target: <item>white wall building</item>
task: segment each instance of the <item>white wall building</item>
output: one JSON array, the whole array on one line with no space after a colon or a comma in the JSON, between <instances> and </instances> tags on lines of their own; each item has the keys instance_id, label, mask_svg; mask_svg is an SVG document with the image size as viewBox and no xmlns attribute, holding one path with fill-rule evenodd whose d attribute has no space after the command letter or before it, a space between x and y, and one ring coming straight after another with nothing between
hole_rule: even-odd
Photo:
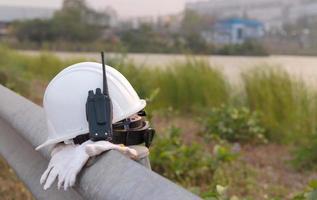
<instances>
[{"instance_id":1,"label":"white wall building","mask_svg":"<svg viewBox=\"0 0 317 200\"><path fill-rule=\"evenodd\" d=\"M40 19L46 19L51 18L56 10L55 9L45 8L26 7L8 6L0 6L0 21L3 22L11 22L17 20L21 20Z\"/></svg>"},{"instance_id":2,"label":"white wall building","mask_svg":"<svg viewBox=\"0 0 317 200\"><path fill-rule=\"evenodd\" d=\"M256 19L264 23L266 30L277 29L281 28L282 24L286 22L293 22L300 17L307 16L312 16L317 15L317 0L208 0L206 1L187 3L186 6L187 9L191 9L199 12L205 14L211 15L221 19L226 18L232 17L249 18Z\"/></svg>"},{"instance_id":3,"label":"white wall building","mask_svg":"<svg viewBox=\"0 0 317 200\"><path fill-rule=\"evenodd\" d=\"M249 40L257 40L262 38L264 34L263 28L263 24L260 22L255 20L236 18L230 18L225 20L221 20L214 24L212 31L208 32L209 31L202 32L202 35L204 39L208 42L216 44L241 44Z\"/></svg>"}]
</instances>

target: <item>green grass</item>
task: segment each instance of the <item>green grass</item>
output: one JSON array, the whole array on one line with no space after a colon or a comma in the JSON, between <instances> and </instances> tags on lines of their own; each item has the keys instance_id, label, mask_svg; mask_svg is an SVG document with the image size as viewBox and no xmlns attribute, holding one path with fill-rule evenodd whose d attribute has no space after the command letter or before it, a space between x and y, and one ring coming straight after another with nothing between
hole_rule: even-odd
<instances>
[{"instance_id":1,"label":"green grass","mask_svg":"<svg viewBox=\"0 0 317 200\"><path fill-rule=\"evenodd\" d=\"M34 80L41 81L46 83L56 75L60 71L65 67L77 62L78 62L84 59L68 60L62 60L55 56L51 54L43 52L38 56L29 56L21 54L15 51L5 47L0 46L0 83L17 92L25 96L30 96L34 85L32 83Z\"/></svg>"},{"instance_id":2,"label":"green grass","mask_svg":"<svg viewBox=\"0 0 317 200\"><path fill-rule=\"evenodd\" d=\"M316 132L316 118L317 114L316 103L316 92L309 89L303 82L304 81L297 80L289 75L284 71L275 69L268 67L264 68L262 67L246 73L242 76L243 78L245 93L245 104L252 110L259 111L262 115L262 120L265 126L268 130L268 136L271 141L286 143L291 142L296 142L299 138L304 138Z\"/></svg>"},{"instance_id":3,"label":"green grass","mask_svg":"<svg viewBox=\"0 0 317 200\"><path fill-rule=\"evenodd\" d=\"M137 66L132 62L128 62L122 58L109 60L118 70L127 77L138 93L140 97L148 99L154 99L149 104L150 109L160 109L169 108L180 111L191 111L208 107L217 106L224 102L228 102L229 92L228 86L221 72L215 69L210 68L206 62L201 61L197 61L193 59L189 60L185 63L173 63L164 70L157 68L144 66L142 67ZM0 82L10 88L26 96L30 95L30 90L33 86L29 84L33 80L40 80L47 83L51 79L60 71L64 68L72 64L82 61L84 59L70 60L62 60L51 54L47 53L43 53L38 56L26 56L4 47L0 48ZM156 94L156 98L150 98Z\"/></svg>"},{"instance_id":4,"label":"green grass","mask_svg":"<svg viewBox=\"0 0 317 200\"><path fill-rule=\"evenodd\" d=\"M114 64L120 72L124 74L134 87L142 98L148 98L152 96L153 92L158 94L156 96L150 104L151 109L171 108L175 110L185 112L190 111L194 111L208 107L214 107L222 104L228 102L229 98L229 86L224 78L223 74L219 70L211 68L206 62L193 59L189 59L184 63L172 63L164 68L165 69L145 66L139 67L130 62L123 62Z\"/></svg>"}]
</instances>

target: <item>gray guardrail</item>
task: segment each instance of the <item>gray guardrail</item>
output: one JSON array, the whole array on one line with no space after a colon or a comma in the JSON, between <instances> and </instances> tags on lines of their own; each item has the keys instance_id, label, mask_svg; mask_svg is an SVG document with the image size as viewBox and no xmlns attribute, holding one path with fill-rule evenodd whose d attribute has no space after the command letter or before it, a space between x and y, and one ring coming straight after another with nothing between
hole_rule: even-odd
<instances>
[{"instance_id":1,"label":"gray guardrail","mask_svg":"<svg viewBox=\"0 0 317 200\"><path fill-rule=\"evenodd\" d=\"M174 199L172 200L200 199L200 198L152 171L147 169L134 161L127 158L123 155L116 151L110 151L98 157L96 162L92 165L86 168L80 173L75 187L67 191L57 190L54 183L54 187L46 191L43 190L39 182L41 174L47 166L49 155L49 149L45 148L39 151L33 149L46 139L47 132L43 109L25 98L0 85L0 153L15 171L20 179L25 183L36 199L54 200L59 199L67 200L70 199L102 199L139 200L146 199L157 200L161 199L163 200Z\"/></svg>"}]
</instances>

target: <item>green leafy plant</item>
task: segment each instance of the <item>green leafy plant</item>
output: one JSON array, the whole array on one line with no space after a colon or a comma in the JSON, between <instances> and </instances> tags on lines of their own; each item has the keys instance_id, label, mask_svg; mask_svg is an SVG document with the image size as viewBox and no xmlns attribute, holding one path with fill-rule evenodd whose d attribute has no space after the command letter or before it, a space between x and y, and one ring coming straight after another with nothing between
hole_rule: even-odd
<instances>
[{"instance_id":1,"label":"green leafy plant","mask_svg":"<svg viewBox=\"0 0 317 200\"><path fill-rule=\"evenodd\" d=\"M296 169L301 170L312 169L316 169L317 157L317 135L315 134L311 136L307 138L306 137L306 141L297 146L297 147L294 151L294 159L292 160L292 164L294 165Z\"/></svg>"},{"instance_id":2,"label":"green leafy plant","mask_svg":"<svg viewBox=\"0 0 317 200\"><path fill-rule=\"evenodd\" d=\"M212 184L213 175L216 169L224 162L229 162L235 159L235 153L232 153L227 147L217 146L213 153L211 153L201 144L193 141L191 144L186 144L182 141L181 134L181 130L172 126L168 131L168 133L163 136L158 135L155 140L153 147L151 150L151 161L153 170L159 172L170 179L175 181L186 187L191 188L199 186L201 189Z\"/></svg>"},{"instance_id":3,"label":"green leafy plant","mask_svg":"<svg viewBox=\"0 0 317 200\"><path fill-rule=\"evenodd\" d=\"M239 200L239 198L238 197L234 195L229 197L229 194L228 196L227 191L228 187L225 187L221 185L216 185L214 190L210 192L203 193L203 195L202 195L205 200Z\"/></svg>"},{"instance_id":4,"label":"green leafy plant","mask_svg":"<svg viewBox=\"0 0 317 200\"><path fill-rule=\"evenodd\" d=\"M294 197L293 198L292 200L316 200L317 198L317 180L314 180L310 182L305 190L305 191L302 192L298 194Z\"/></svg>"},{"instance_id":5,"label":"green leafy plant","mask_svg":"<svg viewBox=\"0 0 317 200\"><path fill-rule=\"evenodd\" d=\"M203 136L208 139L211 139L214 135L218 136L222 139L232 142L243 142L241 143L250 142L266 142L265 135L265 130L261 124L260 120L259 113L250 111L247 107L236 107L223 105L216 108L212 108L205 117L201 120L204 127Z\"/></svg>"},{"instance_id":6,"label":"green leafy plant","mask_svg":"<svg viewBox=\"0 0 317 200\"><path fill-rule=\"evenodd\" d=\"M151 151L151 161L154 171L159 171L163 175L173 180L183 184L187 186L193 186L201 184L211 179L214 170L213 159L210 153L205 151L203 147L200 144L196 143L189 145L184 144L181 139L181 130L177 128L171 127L165 136L158 136L155 141L153 149Z\"/></svg>"}]
</instances>

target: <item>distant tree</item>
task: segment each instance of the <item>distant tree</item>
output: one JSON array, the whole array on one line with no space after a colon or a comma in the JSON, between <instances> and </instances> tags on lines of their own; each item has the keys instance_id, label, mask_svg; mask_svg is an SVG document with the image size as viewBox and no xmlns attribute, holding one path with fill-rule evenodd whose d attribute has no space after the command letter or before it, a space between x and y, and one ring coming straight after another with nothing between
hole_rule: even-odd
<instances>
[{"instance_id":1,"label":"distant tree","mask_svg":"<svg viewBox=\"0 0 317 200\"><path fill-rule=\"evenodd\" d=\"M15 22L13 26L14 26L14 28L13 32L18 39L18 40L22 41L24 40L33 41L37 43L40 43L44 41L52 41L54 40L56 36L53 30L53 28L52 24L50 20L44 20L37 19L33 20L29 20L24 22Z\"/></svg>"},{"instance_id":2,"label":"distant tree","mask_svg":"<svg viewBox=\"0 0 317 200\"><path fill-rule=\"evenodd\" d=\"M59 11L56 12L52 20L53 27L58 39L70 41L89 41L94 40L100 36L102 30L98 23L94 23L94 18L98 18L98 13L91 9L87 6L84 0L65 0L63 4L63 8Z\"/></svg>"},{"instance_id":3,"label":"distant tree","mask_svg":"<svg viewBox=\"0 0 317 200\"><path fill-rule=\"evenodd\" d=\"M181 45L178 39L179 39L177 35L170 34L163 32L161 32L154 30L153 25L149 24L143 24L135 30L130 24L130 28L126 29L120 31L120 37L122 45L126 47L129 51L134 52L147 52L164 53L179 52ZM129 27L128 23L125 27Z\"/></svg>"},{"instance_id":4,"label":"distant tree","mask_svg":"<svg viewBox=\"0 0 317 200\"><path fill-rule=\"evenodd\" d=\"M147 24L143 24L137 29L128 29L121 32L120 37L123 44L124 45L131 51L136 51L140 52L145 51L145 50L150 48L154 42L156 36L151 26Z\"/></svg>"},{"instance_id":5,"label":"distant tree","mask_svg":"<svg viewBox=\"0 0 317 200\"><path fill-rule=\"evenodd\" d=\"M27 40L39 43L46 41L55 41L59 40L72 41L94 41L99 38L100 38L103 30L106 27L109 20L109 16L105 13L99 13L95 11L87 6L84 0L65 0L62 9L55 13L52 19L44 20L37 19L35 20L28 20L14 23L14 32L16 36L19 40Z\"/></svg>"},{"instance_id":6,"label":"distant tree","mask_svg":"<svg viewBox=\"0 0 317 200\"><path fill-rule=\"evenodd\" d=\"M191 51L195 53L207 53L209 52L209 48L208 46L202 37L201 34L202 31L207 29L211 26L213 19L209 16L205 16L201 15L195 11L191 10L185 10L184 12L184 16L181 25L181 34L184 38L185 39L187 48Z\"/></svg>"},{"instance_id":7,"label":"distant tree","mask_svg":"<svg viewBox=\"0 0 317 200\"><path fill-rule=\"evenodd\" d=\"M191 34L197 32L195 33L202 31L204 26L202 22L203 22L203 18L200 14L195 11L187 9L187 10L184 11L184 16L181 25L181 29L183 34L188 35L186 34Z\"/></svg>"}]
</instances>

